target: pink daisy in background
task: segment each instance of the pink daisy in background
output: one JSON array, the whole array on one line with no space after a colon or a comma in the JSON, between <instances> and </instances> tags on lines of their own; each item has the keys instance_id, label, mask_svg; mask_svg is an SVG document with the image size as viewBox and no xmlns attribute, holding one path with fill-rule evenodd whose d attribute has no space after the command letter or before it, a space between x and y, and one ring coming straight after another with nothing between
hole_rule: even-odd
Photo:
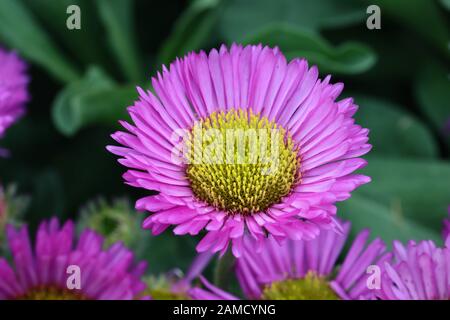
<instances>
[{"instance_id":1,"label":"pink daisy in background","mask_svg":"<svg viewBox=\"0 0 450 320\"><path fill-rule=\"evenodd\" d=\"M30 241L27 228L23 227L17 230L11 226L7 226L7 237L14 264L10 265L5 258L0 258L0 299L39 300L82 300L86 299L101 300L121 300L141 298L145 285L141 278L146 268L145 262L135 264L134 255L120 243L116 243L106 250L103 249L103 238L95 232L88 230L83 231L78 241L74 243L74 226L72 222L68 222L60 227L58 222L55 218L50 221L41 223L37 232L35 246L33 247ZM69 266L78 266L80 271L80 288L69 288L67 283L69 275L67 271Z\"/></svg>"},{"instance_id":2,"label":"pink daisy in background","mask_svg":"<svg viewBox=\"0 0 450 320\"><path fill-rule=\"evenodd\" d=\"M429 240L422 241L418 243L412 240L405 246L398 241L394 241L393 246L393 257L392 261L386 262L382 265L381 289L377 295L380 299L391 300L450 300L450 239L449 232L450 222L447 218L444 222L443 240L445 244L442 248L438 247L433 241Z\"/></svg>"},{"instance_id":3,"label":"pink daisy in background","mask_svg":"<svg viewBox=\"0 0 450 320\"><path fill-rule=\"evenodd\" d=\"M255 252L255 241L247 236L244 241L244 251L241 257L237 259L236 268L237 278L246 298L251 299L286 300L306 300L371 299L375 297L376 287L370 288L368 284L368 279L370 275L367 271L369 266L381 263L389 258L389 254L385 253L385 245L380 239L376 239L366 246L369 235L367 230L361 232L356 237L342 264L338 267L337 262L348 236L350 228L350 223L343 223L343 235L330 230L322 232L316 239L309 241L287 241L282 247L271 237L265 240L264 249L259 253ZM237 298L209 283L206 279L202 278L205 288L194 288L190 290L190 295L195 299L235 299Z\"/></svg>"},{"instance_id":4,"label":"pink daisy in background","mask_svg":"<svg viewBox=\"0 0 450 320\"><path fill-rule=\"evenodd\" d=\"M0 48L0 138L4 135L6 129L18 119L24 112L24 107L29 98L27 90L27 86L29 79L25 72L26 70L26 64L13 52L8 52Z\"/></svg>"},{"instance_id":5,"label":"pink daisy in background","mask_svg":"<svg viewBox=\"0 0 450 320\"><path fill-rule=\"evenodd\" d=\"M394 258L392 262L384 264L381 282L381 289L378 295L379 299L392 300L450 300L450 250L448 240L445 247L441 248L437 247L433 241L428 240L417 243L411 240L406 247L399 242L394 242Z\"/></svg>"},{"instance_id":6,"label":"pink daisy in background","mask_svg":"<svg viewBox=\"0 0 450 320\"><path fill-rule=\"evenodd\" d=\"M112 136L121 146L109 146L107 150L121 157L119 162L130 169L124 175L125 182L132 186L157 191L157 195L148 196L137 201L135 208L153 213L143 222L143 227L152 231L156 235L173 225L175 235L196 235L204 229L207 233L197 246L197 251L225 252L231 242L234 255L238 257L244 251L243 237L247 232L261 246L268 234L278 241L289 240L311 240L318 236L321 229L338 229L335 203L350 198L350 192L359 186L370 181L369 177L351 173L367 164L360 157L369 151L368 131L355 123L353 116L358 108L351 98L336 101L344 86L340 83L331 85L329 75L324 80L318 79L318 69L314 66L310 68L304 59L295 59L288 63L278 48L232 45L230 50L226 46L206 52L191 53L182 59L178 59L151 80L154 92L138 89L140 97L128 110L134 124L120 122L127 132L117 132Z\"/></svg>"}]
</instances>

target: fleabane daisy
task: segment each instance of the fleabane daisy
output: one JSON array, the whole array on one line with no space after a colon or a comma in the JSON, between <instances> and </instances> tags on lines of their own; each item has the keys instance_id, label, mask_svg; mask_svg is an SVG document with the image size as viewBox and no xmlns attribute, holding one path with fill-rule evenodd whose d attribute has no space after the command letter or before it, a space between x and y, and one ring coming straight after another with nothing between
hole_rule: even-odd
<instances>
[{"instance_id":1,"label":"fleabane daisy","mask_svg":"<svg viewBox=\"0 0 450 320\"><path fill-rule=\"evenodd\" d=\"M135 208L153 213L143 222L143 227L157 234L174 225L174 233L196 235L204 229L207 233L197 246L197 251L225 252L231 242L234 256L241 256L243 249L243 236L247 233L261 243L269 234L276 239L310 240L319 235L321 229L338 229L335 202L347 199L355 188L370 181L368 177L351 173L366 165L366 161L358 157L369 152L368 131L355 123L353 116L357 109L351 98L335 101L343 88L342 84L330 84L330 75L320 81L316 66L309 68L305 59L295 59L288 63L278 48L232 45L230 50L224 46L209 52L191 53L181 59L177 59L152 80L153 92L138 89L140 97L128 110L134 124L120 122L127 132L117 132L112 136L121 146L111 146L107 149L120 157L119 162L130 169L124 175L125 182L132 186L157 191L157 195L148 196L137 201Z\"/></svg>"},{"instance_id":2,"label":"fleabane daisy","mask_svg":"<svg viewBox=\"0 0 450 320\"><path fill-rule=\"evenodd\" d=\"M379 299L390 300L450 300L450 220L444 219L443 237L444 247L439 247L431 240L425 240L417 243L411 240L405 247L400 241L393 241L393 259L381 265L382 269L381 288L377 295Z\"/></svg>"},{"instance_id":3,"label":"fleabane daisy","mask_svg":"<svg viewBox=\"0 0 450 320\"><path fill-rule=\"evenodd\" d=\"M246 237L244 241L244 251L241 257L237 259L236 268L236 275L246 299L279 300L308 300L371 299L375 297L376 286L372 284L369 278L372 272L369 268L389 259L390 255L385 252L385 245L379 238L366 245L370 233L366 229L358 234L340 266L336 263L341 253L349 233L350 223L343 223L343 234L339 234L331 230L323 231L316 239L308 241L301 241L289 240L281 245L271 237L264 241L263 247L260 253L255 251L256 244L254 239ZM192 288L189 292L194 299L210 300L237 299L232 295L210 284L206 279L202 278L205 288Z\"/></svg>"},{"instance_id":4,"label":"fleabane daisy","mask_svg":"<svg viewBox=\"0 0 450 320\"><path fill-rule=\"evenodd\" d=\"M0 48L0 137L3 136L7 128L17 120L24 112L24 106L28 99L27 85L28 83L28 77L25 72L26 66L24 62L13 52L8 52Z\"/></svg>"},{"instance_id":5,"label":"fleabane daisy","mask_svg":"<svg viewBox=\"0 0 450 320\"><path fill-rule=\"evenodd\" d=\"M7 236L13 261L11 266L5 258L0 258L0 300L124 300L140 298L145 288L145 283L140 279L146 268L146 262L135 263L133 254L119 242L104 251L103 247L103 238L95 232L88 230L83 231L78 241L74 243L74 223L68 222L61 226L55 218L50 221L41 223L37 232L35 246L30 241L27 228L23 227L18 230L9 225L7 229ZM69 275L76 273L77 279L70 279Z\"/></svg>"},{"instance_id":6,"label":"fleabane daisy","mask_svg":"<svg viewBox=\"0 0 450 320\"><path fill-rule=\"evenodd\" d=\"M422 241L418 243L411 241L405 246L398 241L394 242L393 247L394 256L393 261L384 264L381 281L381 289L377 296L381 299L390 300L450 300L450 238L446 238L446 245L441 248L436 246L432 240Z\"/></svg>"}]
</instances>

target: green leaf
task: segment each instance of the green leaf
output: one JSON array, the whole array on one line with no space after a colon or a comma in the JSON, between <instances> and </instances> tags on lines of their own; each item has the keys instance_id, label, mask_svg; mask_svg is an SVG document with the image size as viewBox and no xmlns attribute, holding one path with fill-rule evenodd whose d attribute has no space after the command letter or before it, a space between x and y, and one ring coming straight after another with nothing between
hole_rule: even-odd
<instances>
[{"instance_id":1,"label":"green leaf","mask_svg":"<svg viewBox=\"0 0 450 320\"><path fill-rule=\"evenodd\" d=\"M175 22L175 26L170 35L163 44L160 50L158 61L167 66L175 57L183 55L190 51L196 50L202 47L207 42L210 37L217 20L217 9L221 0L196 0L184 11L179 19Z\"/></svg>"},{"instance_id":2,"label":"green leaf","mask_svg":"<svg viewBox=\"0 0 450 320\"><path fill-rule=\"evenodd\" d=\"M97 14L94 2L87 0L23 0L32 11L42 22L42 23L69 51L75 55L74 58L77 58L86 65L95 64L107 64L108 62L104 46L97 40L102 37L103 30L99 27ZM67 29L66 24L68 18L67 9L70 5L76 5L80 7L81 15L81 29L71 30Z\"/></svg>"},{"instance_id":3,"label":"green leaf","mask_svg":"<svg viewBox=\"0 0 450 320\"><path fill-rule=\"evenodd\" d=\"M121 86L105 89L101 89L81 95L74 102L77 109L81 111L83 126L90 124L101 124L112 125L116 124L119 119L126 117L127 113L126 108L134 103L132 102L137 99L138 94L135 85L128 85L126 86Z\"/></svg>"},{"instance_id":4,"label":"green leaf","mask_svg":"<svg viewBox=\"0 0 450 320\"><path fill-rule=\"evenodd\" d=\"M285 23L293 26L306 28L312 30L316 30L326 28L334 28L349 25L363 21L366 13L364 4L358 1L348 0L344 1L326 0L319 1L315 0L248 0L244 1L238 0L227 1L220 20L220 29L227 41L240 41L250 34L254 33L267 26L276 23Z\"/></svg>"},{"instance_id":5,"label":"green leaf","mask_svg":"<svg viewBox=\"0 0 450 320\"><path fill-rule=\"evenodd\" d=\"M10 47L17 50L27 59L47 69L53 76L62 81L66 82L74 80L78 78L78 72L65 58L44 31L20 0L2 0L0 3L0 39Z\"/></svg>"},{"instance_id":6,"label":"green leaf","mask_svg":"<svg viewBox=\"0 0 450 320\"><path fill-rule=\"evenodd\" d=\"M450 145L450 72L446 67L432 63L428 63L421 71L416 79L415 90L416 96L422 111L425 115L436 127L438 132L445 137L449 147Z\"/></svg>"},{"instance_id":7,"label":"green leaf","mask_svg":"<svg viewBox=\"0 0 450 320\"><path fill-rule=\"evenodd\" d=\"M106 75L100 70L96 68L91 68L84 78L67 86L57 97L54 103L52 112L54 124L60 132L68 136L74 135L82 128L94 124L114 124L117 120L126 115L126 107L131 104L137 94L134 86L118 86Z\"/></svg>"},{"instance_id":8,"label":"green leaf","mask_svg":"<svg viewBox=\"0 0 450 320\"><path fill-rule=\"evenodd\" d=\"M386 14L391 16L407 27L412 29L435 45L445 53L449 58L450 54L447 45L450 37L448 24L445 19L444 15L439 11L439 7L436 1L422 0L367 0L368 4L375 4L380 7L382 16L386 13Z\"/></svg>"},{"instance_id":9,"label":"green leaf","mask_svg":"<svg viewBox=\"0 0 450 320\"><path fill-rule=\"evenodd\" d=\"M392 158L372 156L368 158L368 166L361 171L372 178L372 182L358 190L358 192L387 207L396 212L396 216L411 220L420 225L435 231L440 231L442 227L441 222L447 215L447 208L450 203L449 193L450 187L450 165L448 162L438 161L422 160L403 158Z\"/></svg>"},{"instance_id":10,"label":"green leaf","mask_svg":"<svg viewBox=\"0 0 450 320\"><path fill-rule=\"evenodd\" d=\"M434 158L438 156L438 147L432 135L424 124L420 120L415 118L404 109L396 105L378 98L360 95L353 95L356 104L360 106L359 110L355 115L356 122L363 127L370 129L370 143L373 145L372 154L392 156L405 156L425 158Z\"/></svg>"},{"instance_id":11,"label":"green leaf","mask_svg":"<svg viewBox=\"0 0 450 320\"><path fill-rule=\"evenodd\" d=\"M133 12L134 6L134 1L130 0L100 0L96 1L98 5L100 16L105 27L110 44L115 54L123 73L128 79L128 80L139 81L142 74L135 36Z\"/></svg>"},{"instance_id":12,"label":"green leaf","mask_svg":"<svg viewBox=\"0 0 450 320\"><path fill-rule=\"evenodd\" d=\"M351 232L352 236L356 236L360 231L367 228L371 230L371 238L379 237L385 241L387 245L391 245L392 241L397 240L404 242L411 240L425 240L430 239L440 243L441 241L439 233L431 229L421 225L409 218L404 216L395 206L388 206L380 202L378 202L358 193L353 195L352 198L339 204L339 215L346 220L351 221L352 225Z\"/></svg>"},{"instance_id":13,"label":"green leaf","mask_svg":"<svg viewBox=\"0 0 450 320\"><path fill-rule=\"evenodd\" d=\"M446 10L450 11L450 0L440 0L440 1L442 5Z\"/></svg>"},{"instance_id":14,"label":"green leaf","mask_svg":"<svg viewBox=\"0 0 450 320\"><path fill-rule=\"evenodd\" d=\"M347 74L354 74L366 71L372 67L376 60L376 55L371 49L363 44L354 42L348 42L336 47L334 47L318 34L309 31L291 27L285 24L275 24L268 27L250 36L244 40L244 43L261 43L271 46L279 46L288 59L299 57L304 57L312 64L317 64L321 72L327 72Z\"/></svg>"}]
</instances>

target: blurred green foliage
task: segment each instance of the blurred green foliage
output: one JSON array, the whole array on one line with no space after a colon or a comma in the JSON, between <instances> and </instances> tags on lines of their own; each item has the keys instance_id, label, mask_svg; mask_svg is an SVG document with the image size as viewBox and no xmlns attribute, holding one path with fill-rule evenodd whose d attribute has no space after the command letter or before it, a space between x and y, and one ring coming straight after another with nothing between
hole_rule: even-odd
<instances>
[{"instance_id":1,"label":"blurred green foliage","mask_svg":"<svg viewBox=\"0 0 450 320\"><path fill-rule=\"evenodd\" d=\"M449 2L428 0L323 0L205 0L185 1L99 0L0 0L0 43L16 50L30 63L32 100L28 107L28 115L9 131L2 144L13 152L12 159L0 159L0 176L3 182L18 184L20 193L32 197L25 218L34 228L40 219L56 215L62 218L76 218L81 207L98 196L112 198L126 194L134 200L148 193L124 185L121 178L123 170L116 162L116 158L106 152L105 146L113 142L108 135L118 128L117 121L126 117L126 109L137 96L135 86L150 87L150 77L165 64L191 50L208 49L235 42L277 45L291 58L301 56L318 65L322 77L333 73L332 81L345 83L344 95L354 97L360 109L356 116L358 123L372 130L371 141L374 147L368 158L370 165L363 171L372 177L373 182L357 191L351 199L339 205L340 215L353 221L353 234L363 228L373 228L372 234L387 240L438 239L441 222L450 203L450 132L445 129L450 120L449 40ZM175 267L187 268L194 254L195 239L191 237L175 237L167 232L157 238L149 237L144 250L152 271L160 271ZM79 4L82 14L82 29L70 31L65 27L68 4ZM381 7L381 30L368 30L366 26L366 7L375 3Z\"/></svg>"}]
</instances>

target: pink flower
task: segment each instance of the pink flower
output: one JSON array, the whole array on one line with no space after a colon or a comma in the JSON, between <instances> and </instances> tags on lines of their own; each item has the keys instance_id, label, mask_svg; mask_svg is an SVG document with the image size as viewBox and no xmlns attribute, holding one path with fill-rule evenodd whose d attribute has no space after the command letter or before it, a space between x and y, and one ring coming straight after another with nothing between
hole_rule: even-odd
<instances>
[{"instance_id":1,"label":"pink flower","mask_svg":"<svg viewBox=\"0 0 450 320\"><path fill-rule=\"evenodd\" d=\"M394 257L393 261L384 264L381 281L381 289L378 295L380 299L393 300L446 300L450 299L450 255L449 240L444 248L438 247L430 240L417 243L410 241L407 246L403 246L400 242L396 241L393 245Z\"/></svg>"},{"instance_id":2,"label":"pink flower","mask_svg":"<svg viewBox=\"0 0 450 320\"><path fill-rule=\"evenodd\" d=\"M25 73L26 65L14 52L6 52L0 48L0 138L4 135L5 130L21 116L24 112L24 106L29 98L27 90L28 77Z\"/></svg>"},{"instance_id":3,"label":"pink flower","mask_svg":"<svg viewBox=\"0 0 450 320\"><path fill-rule=\"evenodd\" d=\"M377 239L366 245L370 233L366 230L358 234L339 268L337 261L342 251L350 230L350 222L343 223L344 233L340 234L330 230L322 232L316 239L309 241L296 241L290 240L281 246L271 237L266 240L260 253L255 252L255 240L246 237L244 241L244 251L241 257L237 259L236 274L237 278L246 298L251 299L294 299L302 300L317 299L321 300L334 299L371 299L375 297L375 290L368 287L367 282L370 275L366 269L371 265L379 264L389 259L390 255L385 253L385 245L381 240ZM205 289L199 288L192 288L189 293L195 299L210 300L231 299L236 298L209 283L206 279L202 278Z\"/></svg>"},{"instance_id":4,"label":"pink flower","mask_svg":"<svg viewBox=\"0 0 450 320\"><path fill-rule=\"evenodd\" d=\"M37 233L35 247L31 244L26 226L17 231L11 226L7 226L7 234L10 248L14 262L12 266L4 258L0 258L0 299L59 300L87 299L100 300L125 300L139 298L141 293L145 290L145 284L140 280L146 268L146 262L135 264L133 254L120 243L116 243L106 250L103 249L103 238L95 232L88 230L83 231L78 241L74 243L74 226L72 222L68 222L60 227L58 222L55 218L48 222L41 223ZM67 283L69 276L67 272L69 266L79 266L80 288L68 288Z\"/></svg>"},{"instance_id":5,"label":"pink flower","mask_svg":"<svg viewBox=\"0 0 450 320\"><path fill-rule=\"evenodd\" d=\"M335 101L343 88L342 83L330 84L330 75L320 81L316 66L309 68L305 59L295 59L288 63L278 48L232 45L230 50L224 46L209 53L191 53L182 59L178 59L152 79L154 92L138 89L140 97L128 110L133 123L121 122L127 132L116 132L112 137L123 146L109 146L108 150L120 157L119 163L129 168L123 178L131 186L158 191L157 195L148 196L137 201L135 208L152 212L142 225L156 235L173 225L174 233L196 235L203 230L207 232L196 248L200 252L207 251L225 253L231 241L234 256L239 257L244 250L243 235L250 234L260 245L269 233L275 239L312 240L324 229L338 229L335 203L349 198L352 190L370 181L369 177L351 173L367 164L359 157L369 151L368 130L356 125L353 116L358 108L351 98ZM226 140L240 130L245 133L238 137L236 144L244 143L243 149L235 148L235 140ZM247 143L246 133L258 132L257 139ZM266 158L263 153L273 145L277 145ZM250 147L256 145L262 148L261 155Z\"/></svg>"}]
</instances>

